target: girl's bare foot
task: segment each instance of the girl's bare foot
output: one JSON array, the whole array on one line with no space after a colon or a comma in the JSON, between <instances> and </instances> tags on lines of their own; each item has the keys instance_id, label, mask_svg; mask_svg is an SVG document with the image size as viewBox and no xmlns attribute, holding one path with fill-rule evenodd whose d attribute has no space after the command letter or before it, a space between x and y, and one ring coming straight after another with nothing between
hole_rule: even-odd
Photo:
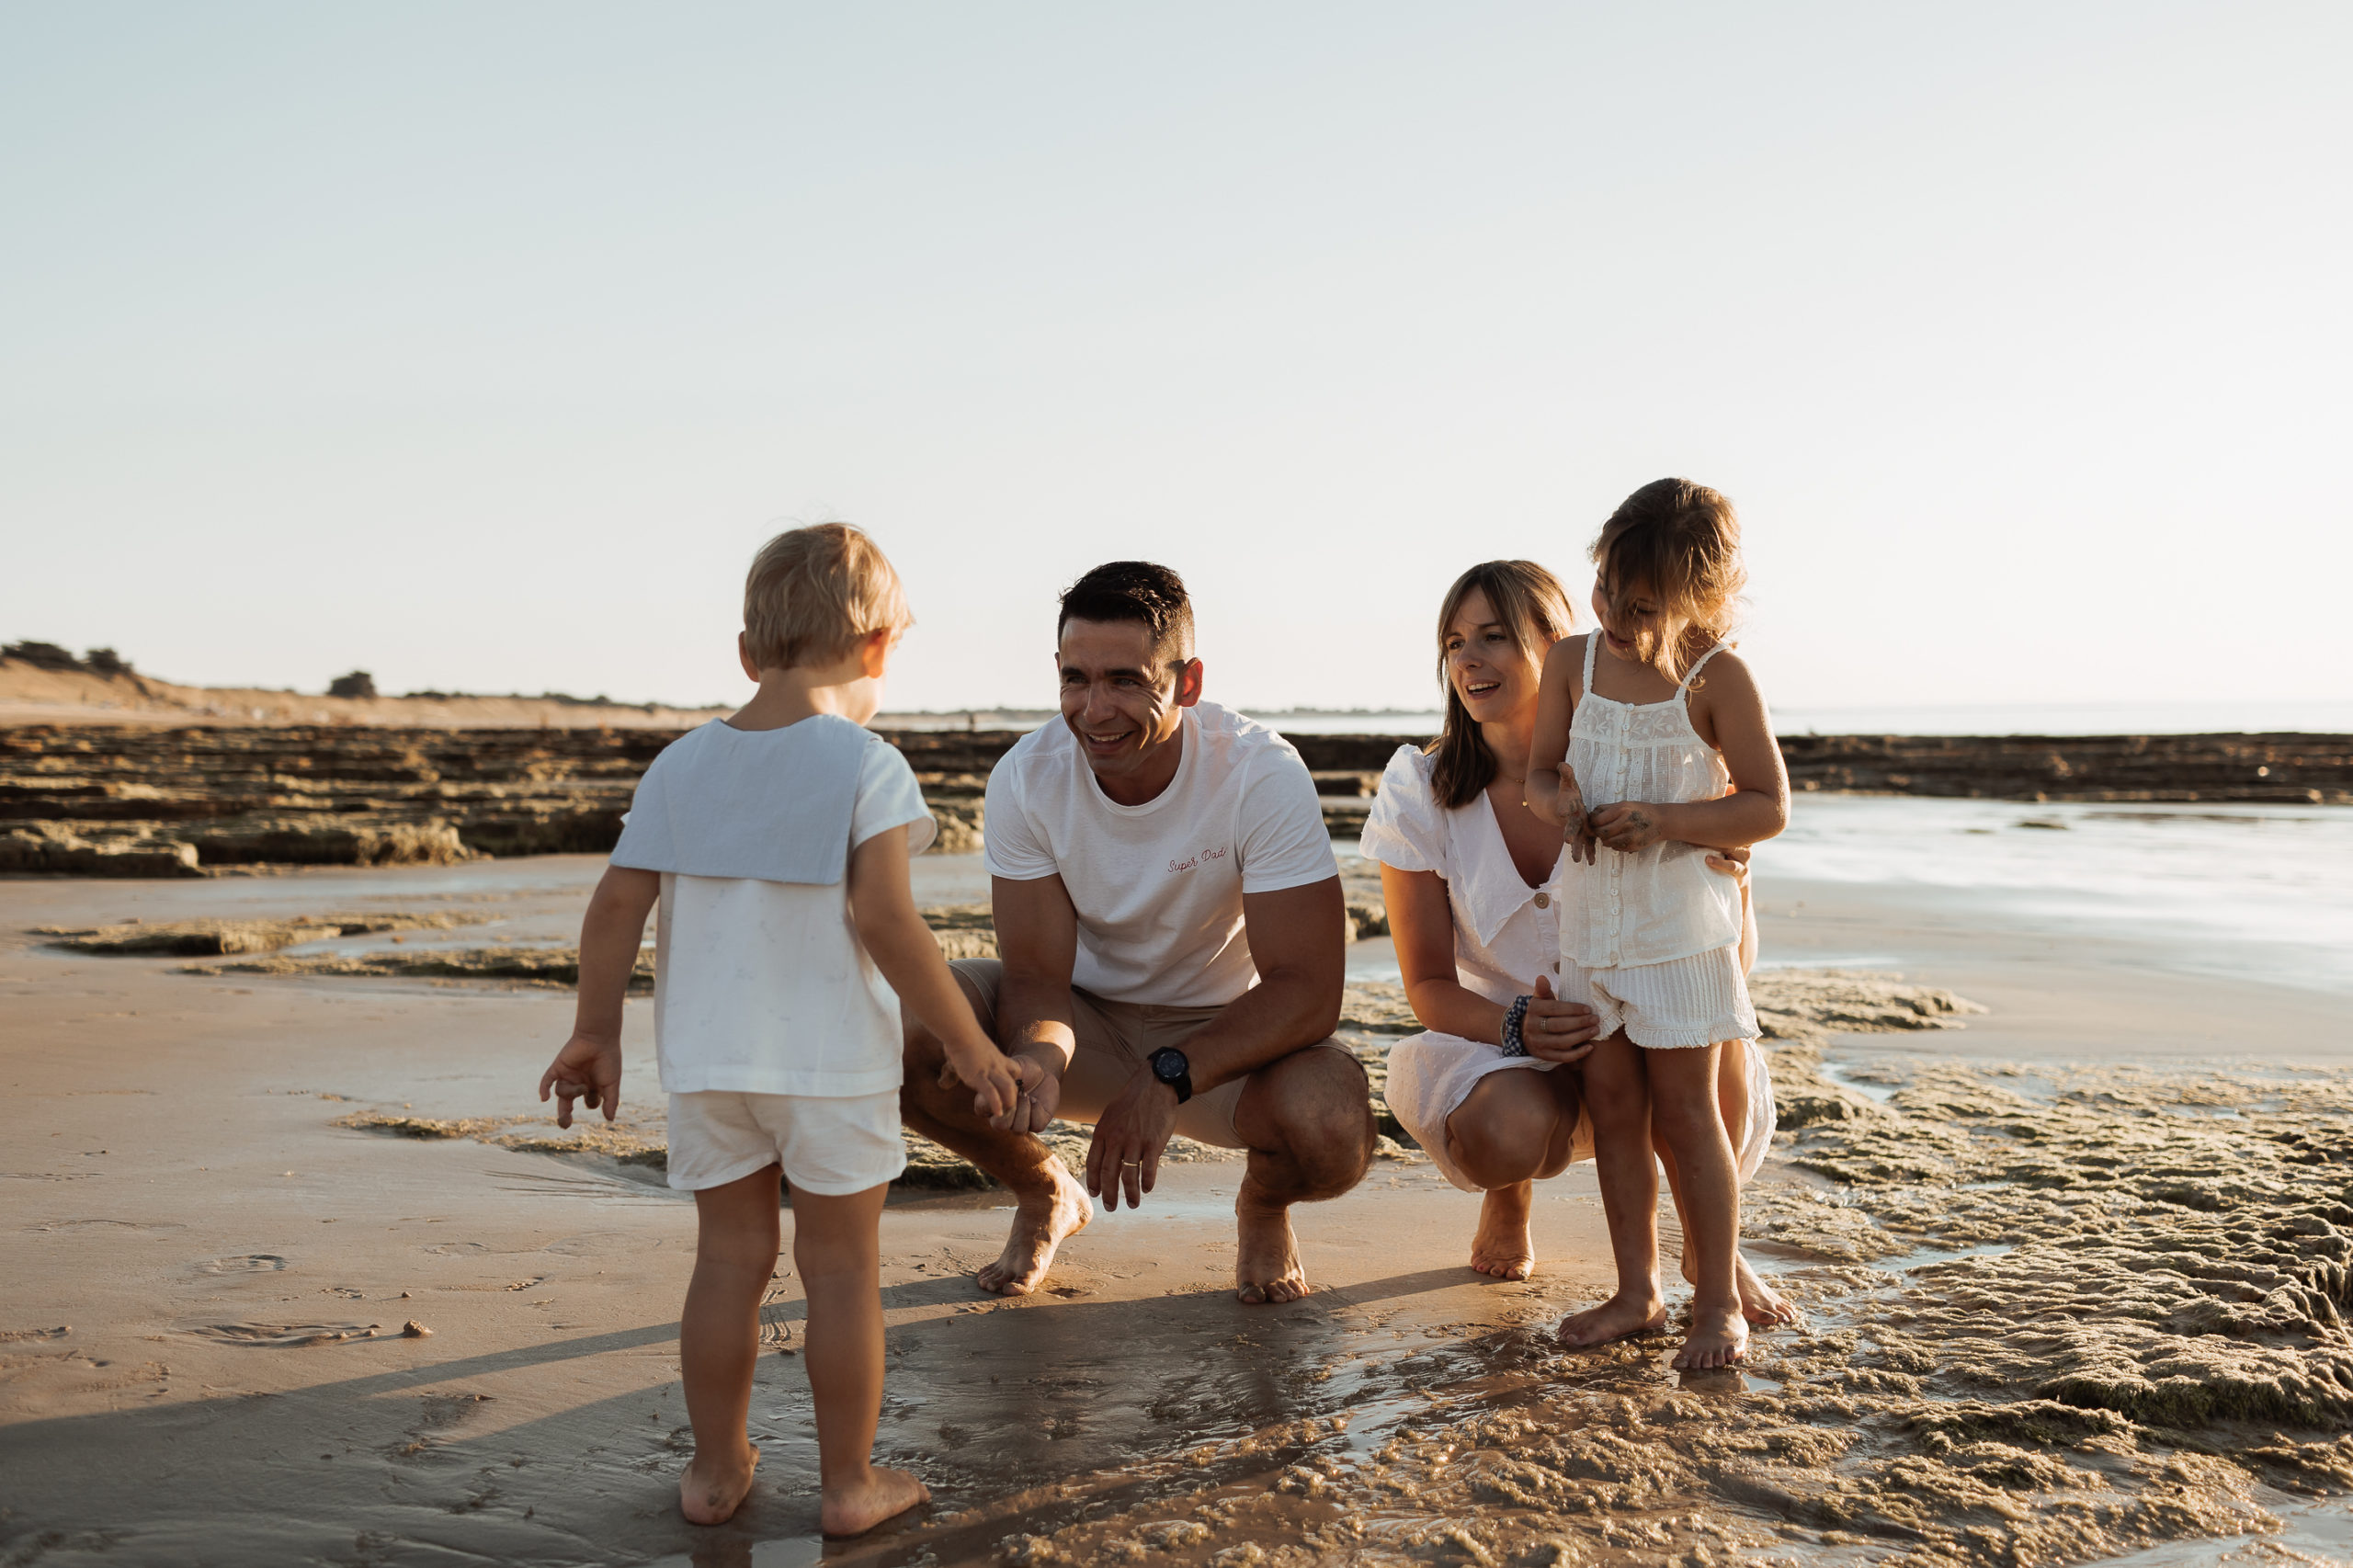
<instances>
[{"instance_id":1,"label":"girl's bare foot","mask_svg":"<svg viewBox=\"0 0 2353 1568\"><path fill-rule=\"evenodd\" d=\"M1592 1347L1625 1338L1657 1332L1665 1326L1667 1315L1663 1299L1655 1290L1633 1294L1622 1290L1600 1305L1571 1315L1560 1324L1556 1336L1562 1345L1576 1348Z\"/></svg>"},{"instance_id":2,"label":"girl's bare foot","mask_svg":"<svg viewBox=\"0 0 2353 1568\"><path fill-rule=\"evenodd\" d=\"M1749 1328L1738 1303L1727 1307L1702 1309L1694 1304L1691 1331L1672 1359L1671 1367L1683 1370L1734 1366L1745 1359Z\"/></svg>"},{"instance_id":3,"label":"girl's bare foot","mask_svg":"<svg viewBox=\"0 0 2353 1568\"><path fill-rule=\"evenodd\" d=\"M1486 1189L1473 1242L1470 1266L1473 1270L1503 1280L1525 1280L1532 1275L1533 1255L1529 1221L1532 1205L1532 1183Z\"/></svg>"},{"instance_id":4,"label":"girl's bare foot","mask_svg":"<svg viewBox=\"0 0 2353 1568\"><path fill-rule=\"evenodd\" d=\"M691 1523L701 1525L723 1524L736 1513L750 1489L760 1452L746 1439L739 1455L721 1456L698 1449L678 1483L681 1514Z\"/></svg>"},{"instance_id":5,"label":"girl's bare foot","mask_svg":"<svg viewBox=\"0 0 2353 1568\"><path fill-rule=\"evenodd\" d=\"M824 1490L821 1506L821 1529L826 1537L844 1537L862 1534L895 1516L929 1500L928 1488L907 1471L871 1466L856 1484Z\"/></svg>"},{"instance_id":6,"label":"girl's bare foot","mask_svg":"<svg viewBox=\"0 0 2353 1568\"><path fill-rule=\"evenodd\" d=\"M1795 1305L1770 1287L1752 1267L1745 1256L1735 1251L1735 1278L1744 1314L1752 1325L1767 1328L1798 1324L1802 1316ZM1680 1271L1687 1283L1697 1285L1697 1278L1688 1245L1683 1250Z\"/></svg>"},{"instance_id":7,"label":"girl's bare foot","mask_svg":"<svg viewBox=\"0 0 2353 1568\"><path fill-rule=\"evenodd\" d=\"M1085 1189L1063 1170L1058 1159L1047 1165L1054 1185L1046 1197L1020 1199L1006 1245L998 1259L976 1271L975 1281L983 1290L1005 1295L1030 1294L1043 1282L1060 1244L1088 1225L1092 1203Z\"/></svg>"},{"instance_id":8,"label":"girl's bare foot","mask_svg":"<svg viewBox=\"0 0 2353 1568\"><path fill-rule=\"evenodd\" d=\"M1298 1256L1295 1237L1288 1220L1288 1207L1266 1208L1238 1198L1236 1207L1237 1229L1236 1278L1238 1300L1248 1304L1282 1303L1300 1300L1312 1291Z\"/></svg>"}]
</instances>

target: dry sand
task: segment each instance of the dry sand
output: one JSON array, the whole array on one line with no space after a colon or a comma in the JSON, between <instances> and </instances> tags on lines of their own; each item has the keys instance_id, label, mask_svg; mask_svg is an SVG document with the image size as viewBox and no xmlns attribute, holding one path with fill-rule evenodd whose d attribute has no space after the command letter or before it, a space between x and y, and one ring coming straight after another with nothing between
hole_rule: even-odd
<instances>
[{"instance_id":1,"label":"dry sand","mask_svg":"<svg viewBox=\"0 0 2353 1568\"><path fill-rule=\"evenodd\" d=\"M1540 1189L1534 1281L1485 1283L1461 1267L1476 1204L1411 1159L1383 1159L1358 1192L1299 1215L1314 1297L1271 1310L1231 1300L1232 1163L1177 1165L1142 1214L1104 1217L1065 1250L1047 1294L1015 1303L980 1299L965 1277L1002 1239L999 1193L907 1194L884 1221L891 1372L881 1448L932 1482L930 1511L827 1558L896 1562L2072 1562L2159 1547L2161 1562L2338 1560L2353 1538L2331 1494L2353 1481L2353 1397L2346 1035L2337 1001L2176 977L2123 945L2025 943L1971 921L1966 905L1766 881L1768 957L1878 957L1993 1008L1961 1032L1828 1033L1843 1006L1864 1020L1894 992L1779 975L1759 988L1784 1002L1777 1073L1795 1119L1751 1200L1757 1256L1812 1313L1807 1329L1760 1336L1755 1372L1676 1377L1665 1341L1564 1356L1544 1331L1608 1277L1589 1166ZM0 880L0 1563L814 1562L813 1432L797 1355L763 1356L753 1421L767 1456L752 1506L719 1531L683 1526L673 1505L686 1440L674 1339L693 1216L638 1154L662 1135L641 1003L619 1136L551 1158L529 1089L570 1021L560 991L465 980L181 972L199 959L78 953L31 929L396 913L454 917L450 926L335 938L332 949L472 949L569 940L599 860L570 858L181 884ZM479 1136L405 1140L347 1123L374 1116L458 1122ZM767 1329L777 1352L798 1349L798 1282L780 1272ZM973 869L955 858L925 867L936 903L979 897Z\"/></svg>"}]
</instances>

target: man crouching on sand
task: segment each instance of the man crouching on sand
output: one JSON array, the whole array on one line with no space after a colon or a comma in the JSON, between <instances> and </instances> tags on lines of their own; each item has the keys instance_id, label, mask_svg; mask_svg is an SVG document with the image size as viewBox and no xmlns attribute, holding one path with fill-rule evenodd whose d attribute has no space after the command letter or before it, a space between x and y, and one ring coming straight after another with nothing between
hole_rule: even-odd
<instances>
[{"instance_id":1,"label":"man crouching on sand","mask_svg":"<svg viewBox=\"0 0 2353 1568\"><path fill-rule=\"evenodd\" d=\"M1057 638L1062 720L1025 736L996 763L987 785L983 832L1001 958L952 964L983 1022L1007 1054L1034 1058L1045 1074L1004 1131L972 1113L972 1094L943 1084L944 1048L921 1023L908 1021L902 1113L907 1125L977 1164L1016 1193L1018 1209L1003 1256L976 1275L983 1290L1022 1295L1041 1286L1059 1244L1089 1222L1089 1193L1140 1208L1172 1133L1250 1153L1237 1199L1237 1292L1244 1302L1292 1301L1309 1292L1287 1213L1292 1204L1338 1197L1363 1178L1376 1139L1365 1076L1354 1055L1335 1040L1344 974L1344 900L1313 782L1299 755L1279 734L1202 700L1189 600L1176 574L1152 563L1120 561L1087 572L1062 597ZM1057 1117L1094 1123L1083 1191L1034 1134Z\"/></svg>"}]
</instances>

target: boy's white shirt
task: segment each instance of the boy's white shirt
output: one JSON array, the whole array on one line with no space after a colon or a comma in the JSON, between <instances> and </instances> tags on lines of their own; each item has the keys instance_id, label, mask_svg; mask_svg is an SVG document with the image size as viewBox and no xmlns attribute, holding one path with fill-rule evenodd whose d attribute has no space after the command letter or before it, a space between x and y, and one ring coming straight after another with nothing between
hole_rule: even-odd
<instances>
[{"instance_id":1,"label":"boy's white shirt","mask_svg":"<svg viewBox=\"0 0 2353 1568\"><path fill-rule=\"evenodd\" d=\"M733 732L719 744L675 743L656 790L678 833L631 838L640 823L630 820L613 859L661 871L654 1012L661 1085L671 1095L722 1091L832 1097L880 1094L903 1081L899 1002L862 946L851 918L845 869L849 851L882 831L904 830L913 854L928 846L938 832L910 766L888 742L841 719L823 715L778 731ZM714 869L713 846L733 843L748 867L817 873L833 865L831 881L697 874L671 869L681 863ZM688 801L736 802L744 808L722 823L674 810ZM741 776L747 757L794 788L748 791ZM840 768L842 727L861 737L854 772ZM836 822L847 824L839 844L797 841ZM705 767L738 775L711 780ZM796 752L813 767L795 769Z\"/></svg>"},{"instance_id":2,"label":"boy's white shirt","mask_svg":"<svg viewBox=\"0 0 2353 1568\"><path fill-rule=\"evenodd\" d=\"M1058 719L1024 737L997 762L989 778L984 808L983 858L992 875L1024 881L1059 874L1078 916L1074 984L1108 1000L1189 1007L1224 1005L1256 981L1244 926L1242 895L1319 883L1338 874L1313 777L1294 748L1279 734L1210 702L1184 710L1182 754L1176 778L1155 800L1133 808L1111 801L1097 782L1066 723Z\"/></svg>"}]
</instances>

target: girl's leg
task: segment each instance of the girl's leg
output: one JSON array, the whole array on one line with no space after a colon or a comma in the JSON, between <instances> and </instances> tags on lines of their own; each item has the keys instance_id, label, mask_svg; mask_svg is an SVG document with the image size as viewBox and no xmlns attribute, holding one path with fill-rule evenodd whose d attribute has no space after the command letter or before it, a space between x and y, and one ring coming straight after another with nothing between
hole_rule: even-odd
<instances>
[{"instance_id":1,"label":"girl's leg","mask_svg":"<svg viewBox=\"0 0 2353 1568\"><path fill-rule=\"evenodd\" d=\"M1749 1114L1749 1054L1742 1042L1734 1041L1722 1046L1718 1078L1718 1097L1729 1143L1736 1154L1745 1142ZM1795 1306L1757 1275L1745 1256L1735 1250L1735 1278L1745 1316L1753 1326L1767 1327L1796 1324L1801 1317ZM1677 1212L1687 1239L1682 1250L1679 1271L1686 1282L1696 1283L1697 1277L1688 1239L1689 1223L1674 1153L1655 1127L1653 1133L1654 1151L1665 1171Z\"/></svg>"},{"instance_id":2,"label":"girl's leg","mask_svg":"<svg viewBox=\"0 0 2353 1568\"><path fill-rule=\"evenodd\" d=\"M870 1464L883 1382L884 1336L879 1282L879 1227L887 1185L844 1196L825 1197L795 1190L793 1254L807 1295L807 1343L802 1359L812 1383L820 1452L823 1531L829 1536L857 1535L929 1498L927 1489L910 1473Z\"/></svg>"},{"instance_id":3,"label":"girl's leg","mask_svg":"<svg viewBox=\"0 0 2353 1568\"><path fill-rule=\"evenodd\" d=\"M1578 1097L1571 1072L1516 1070L1487 1073L1447 1119L1445 1131L1449 1156L1467 1178L1485 1189L1470 1265L1474 1270L1506 1281L1529 1278L1534 1260L1530 1224L1533 1180L1556 1175L1564 1166L1578 1112Z\"/></svg>"},{"instance_id":4,"label":"girl's leg","mask_svg":"<svg viewBox=\"0 0 2353 1568\"><path fill-rule=\"evenodd\" d=\"M682 1380L697 1449L680 1482L680 1506L687 1519L697 1524L722 1524L734 1514L749 1489L759 1455L747 1437L747 1417L758 1336L758 1313L779 1255L780 1168L772 1165L742 1179L696 1193L699 1224L698 1252L680 1325Z\"/></svg>"},{"instance_id":5,"label":"girl's leg","mask_svg":"<svg viewBox=\"0 0 2353 1568\"><path fill-rule=\"evenodd\" d=\"M1618 1290L1607 1302L1565 1319L1557 1333L1562 1344L1587 1347L1659 1328L1665 1320L1656 1260L1656 1169L1650 1140L1651 1106L1643 1052L1620 1030L1599 1042L1584 1062L1584 1091L1594 1121L1597 1173L1618 1278Z\"/></svg>"},{"instance_id":6,"label":"girl's leg","mask_svg":"<svg viewBox=\"0 0 2353 1568\"><path fill-rule=\"evenodd\" d=\"M1654 1123L1674 1153L1681 1185L1687 1244L1696 1277L1692 1331L1672 1363L1679 1369L1729 1366L1744 1355L1747 1332L1735 1280L1738 1215L1737 1171L1716 1094L1721 1044L1703 1048L1654 1050L1643 1053L1652 1092L1651 1110Z\"/></svg>"}]
</instances>

